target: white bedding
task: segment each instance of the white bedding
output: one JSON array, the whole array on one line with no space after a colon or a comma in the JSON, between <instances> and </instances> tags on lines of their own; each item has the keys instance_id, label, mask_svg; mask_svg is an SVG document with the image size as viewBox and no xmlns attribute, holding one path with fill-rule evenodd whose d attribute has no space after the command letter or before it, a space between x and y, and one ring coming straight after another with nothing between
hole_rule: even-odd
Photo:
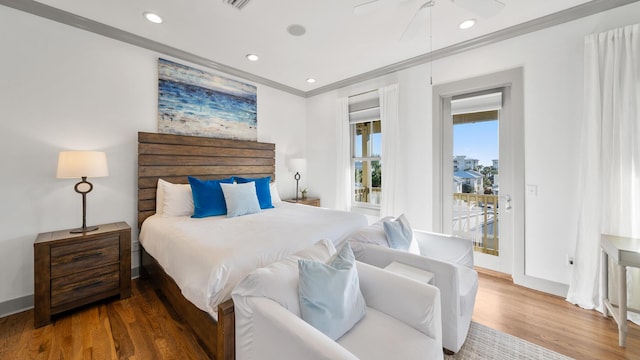
<instances>
[{"instance_id":1,"label":"white bedding","mask_svg":"<svg viewBox=\"0 0 640 360\"><path fill-rule=\"evenodd\" d=\"M271 209L267 209L255 214L231 218L227 218L223 216L195 219L185 216L173 217L165 217L154 215L146 219L142 226L139 238L146 251L158 261L168 275L172 277L181 289L183 296L199 308L217 318L217 305L229 299L233 287L252 270L272 263L313 244L321 239L330 239L337 248L351 232L368 225L364 215L353 213L282 202Z\"/></svg>"}]
</instances>

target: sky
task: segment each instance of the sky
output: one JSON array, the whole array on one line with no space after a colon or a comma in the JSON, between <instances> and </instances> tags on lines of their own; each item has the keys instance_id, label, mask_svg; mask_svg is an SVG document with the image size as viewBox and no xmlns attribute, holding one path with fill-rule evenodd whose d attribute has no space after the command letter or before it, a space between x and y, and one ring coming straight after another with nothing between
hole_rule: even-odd
<instances>
[{"instance_id":1,"label":"sky","mask_svg":"<svg viewBox=\"0 0 640 360\"><path fill-rule=\"evenodd\" d=\"M492 165L492 160L498 159L498 120L454 125L453 131L454 135L454 149L453 156L465 155L469 158L478 159L480 164L486 166Z\"/></svg>"}]
</instances>

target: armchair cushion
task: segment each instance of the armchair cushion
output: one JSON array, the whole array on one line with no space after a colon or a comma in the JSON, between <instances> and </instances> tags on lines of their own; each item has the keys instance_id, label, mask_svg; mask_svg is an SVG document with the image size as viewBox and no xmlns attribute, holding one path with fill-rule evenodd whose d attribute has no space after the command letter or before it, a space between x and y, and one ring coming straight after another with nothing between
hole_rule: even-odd
<instances>
[{"instance_id":1,"label":"armchair cushion","mask_svg":"<svg viewBox=\"0 0 640 360\"><path fill-rule=\"evenodd\" d=\"M304 259L298 259L299 281L299 294L301 313L303 319L333 340L338 339L355 325L365 314L366 306L360 289L358 275L355 263L355 258L349 244L345 244L337 254L325 263Z\"/></svg>"}]
</instances>

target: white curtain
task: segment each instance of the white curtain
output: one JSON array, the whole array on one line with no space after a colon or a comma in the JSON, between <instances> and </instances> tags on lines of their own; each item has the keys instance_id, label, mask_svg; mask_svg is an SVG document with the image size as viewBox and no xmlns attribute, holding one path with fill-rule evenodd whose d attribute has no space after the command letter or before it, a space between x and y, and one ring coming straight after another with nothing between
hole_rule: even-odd
<instances>
[{"instance_id":1,"label":"white curtain","mask_svg":"<svg viewBox=\"0 0 640 360\"><path fill-rule=\"evenodd\" d=\"M336 155L336 191L335 208L339 210L349 211L351 202L351 185L350 174L351 171L350 146L349 111L348 104L348 98L338 98L337 104L336 119L337 138Z\"/></svg>"},{"instance_id":2,"label":"white curtain","mask_svg":"<svg viewBox=\"0 0 640 360\"><path fill-rule=\"evenodd\" d=\"M400 141L399 126L398 93L398 84L384 87L379 90L380 110L382 134L382 184L380 204L380 216L397 216L398 208L398 200L400 182L398 178L399 148Z\"/></svg>"},{"instance_id":3,"label":"white curtain","mask_svg":"<svg viewBox=\"0 0 640 360\"><path fill-rule=\"evenodd\" d=\"M602 310L599 272L600 234L604 233L630 237L640 237L640 30L639 24L585 37L584 101L585 110L582 129L579 194L581 200L579 216L575 263L567 300L584 308ZM628 271L628 307L640 309L640 270L631 268ZM617 267L611 266L609 284L613 303L618 290L610 288L617 283ZM639 314L629 313L629 318L638 324L640 318Z\"/></svg>"}]
</instances>

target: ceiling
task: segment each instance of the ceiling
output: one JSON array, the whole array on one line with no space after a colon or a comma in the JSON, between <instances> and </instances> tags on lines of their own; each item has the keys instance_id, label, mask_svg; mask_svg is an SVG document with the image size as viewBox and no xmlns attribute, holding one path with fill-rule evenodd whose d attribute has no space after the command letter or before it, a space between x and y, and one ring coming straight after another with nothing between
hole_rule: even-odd
<instances>
[{"instance_id":1,"label":"ceiling","mask_svg":"<svg viewBox=\"0 0 640 360\"><path fill-rule=\"evenodd\" d=\"M496 15L489 18L482 18L455 4L450 0L436 0L434 7L421 12L423 17L416 20L415 32L401 39L405 29L424 0L380 0L380 9L354 15L354 6L371 0L251 0L241 11L220 0L40 0L37 2L116 28L205 59L224 68L238 69L237 74L253 75L281 85L303 95L345 80L422 55L556 13L585 3L603 3L603 0L501 0L506 6ZM306 35L296 37L288 34L287 27L292 24L300 24L306 28ZM163 24L153 24L143 17L144 11L153 11L163 18ZM469 18L477 18L477 25L467 30L459 30L458 23ZM260 61L249 62L245 56L250 53L259 55ZM311 77L317 80L313 85L305 80ZM1 0L5 4L17 1ZM23 2L36 3L31 0L19 0Z\"/></svg>"}]
</instances>

